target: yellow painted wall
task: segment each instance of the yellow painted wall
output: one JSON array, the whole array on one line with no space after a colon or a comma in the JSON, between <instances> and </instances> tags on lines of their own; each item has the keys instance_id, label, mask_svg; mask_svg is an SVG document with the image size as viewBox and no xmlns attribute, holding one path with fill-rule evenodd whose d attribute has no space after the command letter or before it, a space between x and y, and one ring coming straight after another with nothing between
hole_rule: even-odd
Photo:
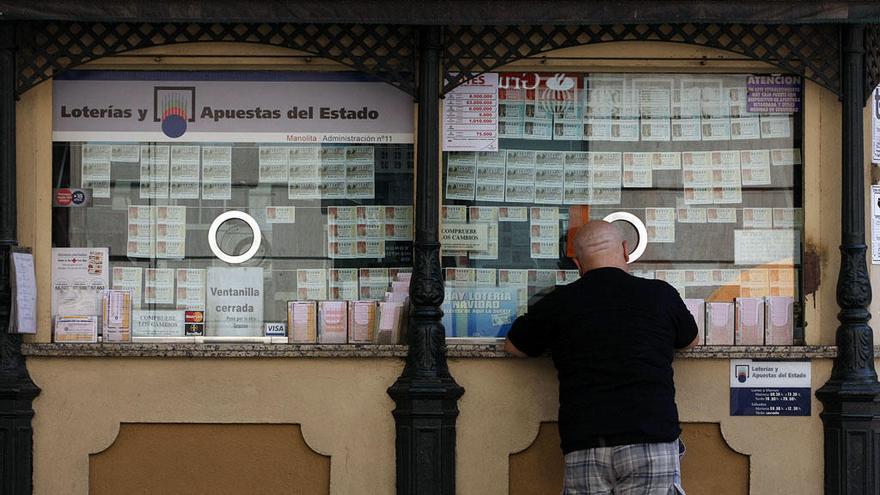
<instances>
[{"instance_id":1,"label":"yellow painted wall","mask_svg":"<svg viewBox=\"0 0 880 495\"><path fill-rule=\"evenodd\" d=\"M43 390L34 403L34 493L38 495L84 495L88 493L89 455L107 449L117 436L120 423L243 423L300 424L305 441L315 452L330 456L330 488L332 494L391 494L395 485L393 402L385 391L402 371L402 360L395 359L191 359L28 358L28 365L32 378Z\"/></svg>"},{"instance_id":2,"label":"yellow painted wall","mask_svg":"<svg viewBox=\"0 0 880 495\"><path fill-rule=\"evenodd\" d=\"M28 363L34 380L44 391L34 403L34 487L37 494L87 494L89 454L103 450L113 442L121 422L202 423L300 423L306 441L316 452L331 456L331 493L394 493L394 455L393 404L384 391L402 371L400 359L191 359L29 358ZM548 360L456 359L449 364L453 375L467 390L458 407L457 486L458 494L507 494L508 456L531 445L540 423L555 420L557 401L555 374ZM822 439L819 404L814 401L811 418L728 418L728 361L688 359L676 363L680 415L683 422L718 422L731 448L751 456L751 489L754 494L796 493L819 494L822 486ZM838 260L840 196L840 105L833 93L807 82L805 100L806 240L821 256L822 279L817 293L806 298L807 342L829 344L834 342L837 309L834 297ZM48 300L51 196L51 83L44 83L24 94L18 105L18 183L19 239L36 250L40 293L38 342L49 342ZM623 43L562 50L543 60L512 64L524 70L631 70L736 72L767 68L730 54L681 45ZM161 48L93 63L96 68L222 68L228 60L209 58L219 47L189 45ZM225 44L222 53L242 55L244 64L262 65L250 55L266 54L274 69L286 57L276 49ZM817 360L813 366L813 387L822 385L830 372L830 360ZM294 57L288 59L297 68L314 69L316 62ZM623 55L630 59L619 63L606 59Z\"/></svg>"},{"instance_id":3,"label":"yellow painted wall","mask_svg":"<svg viewBox=\"0 0 880 495\"><path fill-rule=\"evenodd\" d=\"M556 421L558 398L556 375L550 360L543 358L527 360L453 360L450 364L451 373L466 391L459 404L460 412L457 434L457 494L462 495L507 494L508 454L528 448L537 436L540 422ZM680 359L675 364L677 400L681 422L719 422L725 439L733 450L751 456L750 486L752 495L779 494L817 495L823 492L823 437L820 417L821 404L813 398L811 417L729 417L729 361L723 360ZM831 360L814 360L812 368L812 382L814 390L826 382L831 370ZM712 470L724 468L707 461L704 476L714 476Z\"/></svg>"}]
</instances>

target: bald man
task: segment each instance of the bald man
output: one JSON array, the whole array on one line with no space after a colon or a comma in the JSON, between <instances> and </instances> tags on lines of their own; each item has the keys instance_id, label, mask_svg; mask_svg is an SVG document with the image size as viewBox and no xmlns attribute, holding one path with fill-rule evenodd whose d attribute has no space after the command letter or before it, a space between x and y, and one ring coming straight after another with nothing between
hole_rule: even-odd
<instances>
[{"instance_id":1,"label":"bald man","mask_svg":"<svg viewBox=\"0 0 880 495\"><path fill-rule=\"evenodd\" d=\"M556 289L538 302L514 322L505 345L507 351L519 357L539 357L549 350L558 372L559 386L559 430L565 461L564 494L664 495L681 493L678 438L680 430L675 399L672 362L675 349L687 348L697 344L697 325L676 290L664 281L643 279L627 274L628 247L616 227L604 221L591 221L576 231L574 241L577 265L581 274L579 280Z\"/></svg>"}]
</instances>

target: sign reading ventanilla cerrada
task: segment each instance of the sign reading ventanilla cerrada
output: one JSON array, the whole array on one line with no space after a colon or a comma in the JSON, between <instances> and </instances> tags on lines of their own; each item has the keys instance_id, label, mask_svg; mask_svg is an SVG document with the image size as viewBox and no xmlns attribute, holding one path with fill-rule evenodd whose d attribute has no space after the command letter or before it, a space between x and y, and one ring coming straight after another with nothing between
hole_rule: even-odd
<instances>
[{"instance_id":1,"label":"sign reading ventanilla cerrada","mask_svg":"<svg viewBox=\"0 0 880 495\"><path fill-rule=\"evenodd\" d=\"M177 72L71 71L56 77L53 89L53 137L54 141L159 142L279 142L323 144L346 143L380 144L413 142L412 99L406 93L382 81L355 73L236 72L232 71Z\"/></svg>"}]
</instances>

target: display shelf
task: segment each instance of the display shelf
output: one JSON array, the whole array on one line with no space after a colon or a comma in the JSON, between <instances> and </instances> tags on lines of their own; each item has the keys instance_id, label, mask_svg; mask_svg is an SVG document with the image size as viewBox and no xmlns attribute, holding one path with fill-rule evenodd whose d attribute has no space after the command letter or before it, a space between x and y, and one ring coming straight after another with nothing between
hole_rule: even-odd
<instances>
[{"instance_id":1,"label":"display shelf","mask_svg":"<svg viewBox=\"0 0 880 495\"><path fill-rule=\"evenodd\" d=\"M174 358L381 358L406 358L407 347L403 345L350 344L281 344L259 343L210 343L188 344L170 343L82 344L29 343L22 346L23 355L35 357L73 357L96 358L101 357L116 358L139 357ZM830 359L837 355L837 346L702 346L693 350L677 352L676 359ZM452 343L447 346L448 357L452 359L483 358L503 358L512 357L504 351L502 342L494 343ZM880 357L880 346L875 346L875 356Z\"/></svg>"}]
</instances>

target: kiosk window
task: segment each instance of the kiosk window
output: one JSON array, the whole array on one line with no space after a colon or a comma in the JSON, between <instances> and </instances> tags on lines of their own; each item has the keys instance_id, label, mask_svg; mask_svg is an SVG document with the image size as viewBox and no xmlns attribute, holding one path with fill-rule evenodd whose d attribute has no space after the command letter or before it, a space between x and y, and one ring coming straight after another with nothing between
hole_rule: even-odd
<instances>
[{"instance_id":1,"label":"kiosk window","mask_svg":"<svg viewBox=\"0 0 880 495\"><path fill-rule=\"evenodd\" d=\"M629 266L634 276L663 279L676 288L691 308L703 332L703 343L767 345L802 342L800 285L802 238L802 86L799 78L738 75L499 73L498 106L499 151L444 153L442 221L448 234L451 228L473 237L473 243L446 243L442 257L446 282L445 323L447 337L503 337L516 317L545 292L578 279L568 240L573 230L589 220L602 219L615 212L631 213L644 223L648 243L643 256ZM632 247L637 245L636 230L618 222Z\"/></svg>"},{"instance_id":2,"label":"kiosk window","mask_svg":"<svg viewBox=\"0 0 880 495\"><path fill-rule=\"evenodd\" d=\"M248 338L287 335L294 342L377 342L381 307L393 299L402 312L412 264L413 214L412 102L408 96L390 85L351 73L139 73L101 72L81 74L56 82L54 167L57 206L53 210L53 246L55 259L69 262L80 251L100 258L101 276L78 292L66 289L78 283L53 270L57 304L53 305L53 317L80 316L66 301L85 300L86 316L97 315L99 332L108 324L99 299L103 289L131 290L131 337L135 339L198 337ZM82 206L57 201L67 194L83 196ZM387 342L397 342L402 318L397 314L395 333L383 335Z\"/></svg>"}]
</instances>

